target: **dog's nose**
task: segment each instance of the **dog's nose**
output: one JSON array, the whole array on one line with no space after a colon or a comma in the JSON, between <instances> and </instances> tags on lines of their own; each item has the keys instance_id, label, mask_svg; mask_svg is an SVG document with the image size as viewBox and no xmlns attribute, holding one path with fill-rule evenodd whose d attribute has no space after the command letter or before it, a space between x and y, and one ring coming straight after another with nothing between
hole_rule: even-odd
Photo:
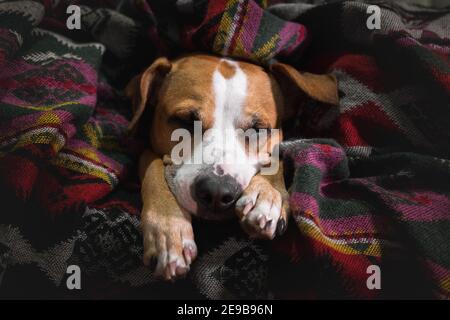
<instances>
[{"instance_id":1,"label":"dog's nose","mask_svg":"<svg viewBox=\"0 0 450 320\"><path fill-rule=\"evenodd\" d=\"M230 177L217 176L205 176L198 179L195 183L195 199L198 204L211 212L222 213L231 208L238 198L242 191L240 187L236 181Z\"/></svg>"}]
</instances>

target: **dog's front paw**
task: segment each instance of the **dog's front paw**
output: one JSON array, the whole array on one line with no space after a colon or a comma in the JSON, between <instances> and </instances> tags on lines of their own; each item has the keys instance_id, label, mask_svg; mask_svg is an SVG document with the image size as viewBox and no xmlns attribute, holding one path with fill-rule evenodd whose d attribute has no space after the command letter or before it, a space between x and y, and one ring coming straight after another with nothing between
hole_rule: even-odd
<instances>
[{"instance_id":1,"label":"dog's front paw","mask_svg":"<svg viewBox=\"0 0 450 320\"><path fill-rule=\"evenodd\" d=\"M283 198L280 192L273 187L267 180L260 176L253 178L248 187L244 190L243 194L236 204L236 210L242 226L244 230L248 233L250 237L258 238L273 239L276 233L281 234L285 231L287 224L287 219L288 203Z\"/></svg>"},{"instance_id":2,"label":"dog's front paw","mask_svg":"<svg viewBox=\"0 0 450 320\"><path fill-rule=\"evenodd\" d=\"M191 264L197 255L197 248L194 239L191 222L184 217L145 215L150 217L142 220L142 227L144 242L144 263L147 267L156 263L155 271L155 275L163 278L167 280L173 280L177 278L185 276L189 270Z\"/></svg>"}]
</instances>

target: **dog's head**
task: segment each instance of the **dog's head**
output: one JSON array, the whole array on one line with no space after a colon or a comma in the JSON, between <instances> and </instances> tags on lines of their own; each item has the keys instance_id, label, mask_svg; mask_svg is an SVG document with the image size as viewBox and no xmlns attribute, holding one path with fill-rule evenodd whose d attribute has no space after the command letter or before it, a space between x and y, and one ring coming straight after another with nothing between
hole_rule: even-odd
<instances>
[{"instance_id":1,"label":"dog's head","mask_svg":"<svg viewBox=\"0 0 450 320\"><path fill-rule=\"evenodd\" d=\"M250 63L201 54L193 54L170 61L165 58L159 58L141 74L134 78L126 88L126 93L133 101L134 115L130 124L130 129L135 128L142 116L146 107L151 108L152 120L148 125L150 130L150 142L153 152L161 156L180 156L181 160L175 167L171 184L172 190L180 205L190 212L212 219L220 219L226 216L230 216L235 202L255 174L259 172L263 166L267 166L274 147L282 140L281 121L293 115L294 107L300 103L299 99L311 98L330 104L338 104L336 79L329 75L316 75L308 73L301 73L286 64L274 63L269 70ZM192 138L185 141L186 133ZM249 146L256 141L257 147ZM272 129L280 129L276 133Z\"/></svg>"}]
</instances>

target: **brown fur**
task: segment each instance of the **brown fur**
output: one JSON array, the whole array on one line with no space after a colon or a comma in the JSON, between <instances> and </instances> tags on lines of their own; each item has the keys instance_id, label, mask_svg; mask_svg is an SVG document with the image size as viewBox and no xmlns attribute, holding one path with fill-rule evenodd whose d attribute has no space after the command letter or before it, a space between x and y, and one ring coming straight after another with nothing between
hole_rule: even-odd
<instances>
[{"instance_id":1,"label":"brown fur","mask_svg":"<svg viewBox=\"0 0 450 320\"><path fill-rule=\"evenodd\" d=\"M158 257L157 273L167 279L172 279L186 273L197 252L195 245L188 245L182 240L195 240L189 214L178 205L165 180L163 157L169 155L175 143L170 140L172 131L179 127L170 119L190 116L194 111L206 130L213 125L214 105L214 94L212 88L212 75L216 67L226 79L232 77L237 70L234 66L214 56L199 54L193 54L169 62L166 58L159 58L139 76L135 77L127 87L126 92L133 102L135 114L130 124L130 130L136 126L146 107L151 103L154 108L154 115L150 127L150 141L152 150L145 151L140 160L140 175L142 182L142 193L143 207L141 215L141 222L144 239L144 263L148 265L152 257ZM280 128L282 120L290 114L289 110L298 106L298 99L307 96L326 103L338 104L336 79L328 75L316 75L299 72L290 66L278 63L273 65L270 73L258 66L245 62L237 62L248 78L247 96L241 121L236 126L247 130L253 119L258 118L260 126L267 128ZM257 193L259 201L266 200L282 208L281 217L284 221L283 229L285 229L288 217L288 209L287 192L284 184L282 164L278 173L272 176L255 175L244 193ZM274 234L267 234L267 230L258 230L244 222L245 208L238 208L235 213L242 219L243 227L250 235L266 238L272 238ZM184 257L184 264L179 265L164 259L164 252ZM278 144L282 137L277 140L268 142L273 145Z\"/></svg>"}]
</instances>

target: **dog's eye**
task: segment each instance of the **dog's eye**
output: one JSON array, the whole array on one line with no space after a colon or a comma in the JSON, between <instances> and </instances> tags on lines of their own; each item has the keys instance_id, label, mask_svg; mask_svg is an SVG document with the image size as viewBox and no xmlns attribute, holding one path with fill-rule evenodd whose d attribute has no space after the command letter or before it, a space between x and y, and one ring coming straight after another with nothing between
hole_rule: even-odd
<instances>
[{"instance_id":1,"label":"dog's eye","mask_svg":"<svg viewBox=\"0 0 450 320\"><path fill-rule=\"evenodd\" d=\"M258 133L262 130L269 130L270 128L270 126L262 122L258 121L253 123L252 123L250 127L248 128L254 130Z\"/></svg>"},{"instance_id":2,"label":"dog's eye","mask_svg":"<svg viewBox=\"0 0 450 320\"><path fill-rule=\"evenodd\" d=\"M182 117L174 116L170 118L170 122L177 125L183 126L183 127L191 125L193 123L188 119Z\"/></svg>"},{"instance_id":3,"label":"dog's eye","mask_svg":"<svg viewBox=\"0 0 450 320\"><path fill-rule=\"evenodd\" d=\"M194 126L194 122L184 118L178 117L171 117L169 121L174 125L177 127L186 129L190 131L192 130Z\"/></svg>"},{"instance_id":4,"label":"dog's eye","mask_svg":"<svg viewBox=\"0 0 450 320\"><path fill-rule=\"evenodd\" d=\"M269 129L265 126L258 125L254 125L250 128L256 131L257 132L259 132L261 130L267 130Z\"/></svg>"},{"instance_id":5,"label":"dog's eye","mask_svg":"<svg viewBox=\"0 0 450 320\"><path fill-rule=\"evenodd\" d=\"M169 118L169 122L176 126L186 129L191 131L194 127L194 122L196 121L200 121L198 115L194 112L189 112L189 113L177 115L173 115Z\"/></svg>"},{"instance_id":6,"label":"dog's eye","mask_svg":"<svg viewBox=\"0 0 450 320\"><path fill-rule=\"evenodd\" d=\"M259 116L255 115L254 115L251 120L248 124L247 129L251 129L256 131L256 133L258 133L262 130L266 130L270 129L270 125L261 119Z\"/></svg>"}]
</instances>

